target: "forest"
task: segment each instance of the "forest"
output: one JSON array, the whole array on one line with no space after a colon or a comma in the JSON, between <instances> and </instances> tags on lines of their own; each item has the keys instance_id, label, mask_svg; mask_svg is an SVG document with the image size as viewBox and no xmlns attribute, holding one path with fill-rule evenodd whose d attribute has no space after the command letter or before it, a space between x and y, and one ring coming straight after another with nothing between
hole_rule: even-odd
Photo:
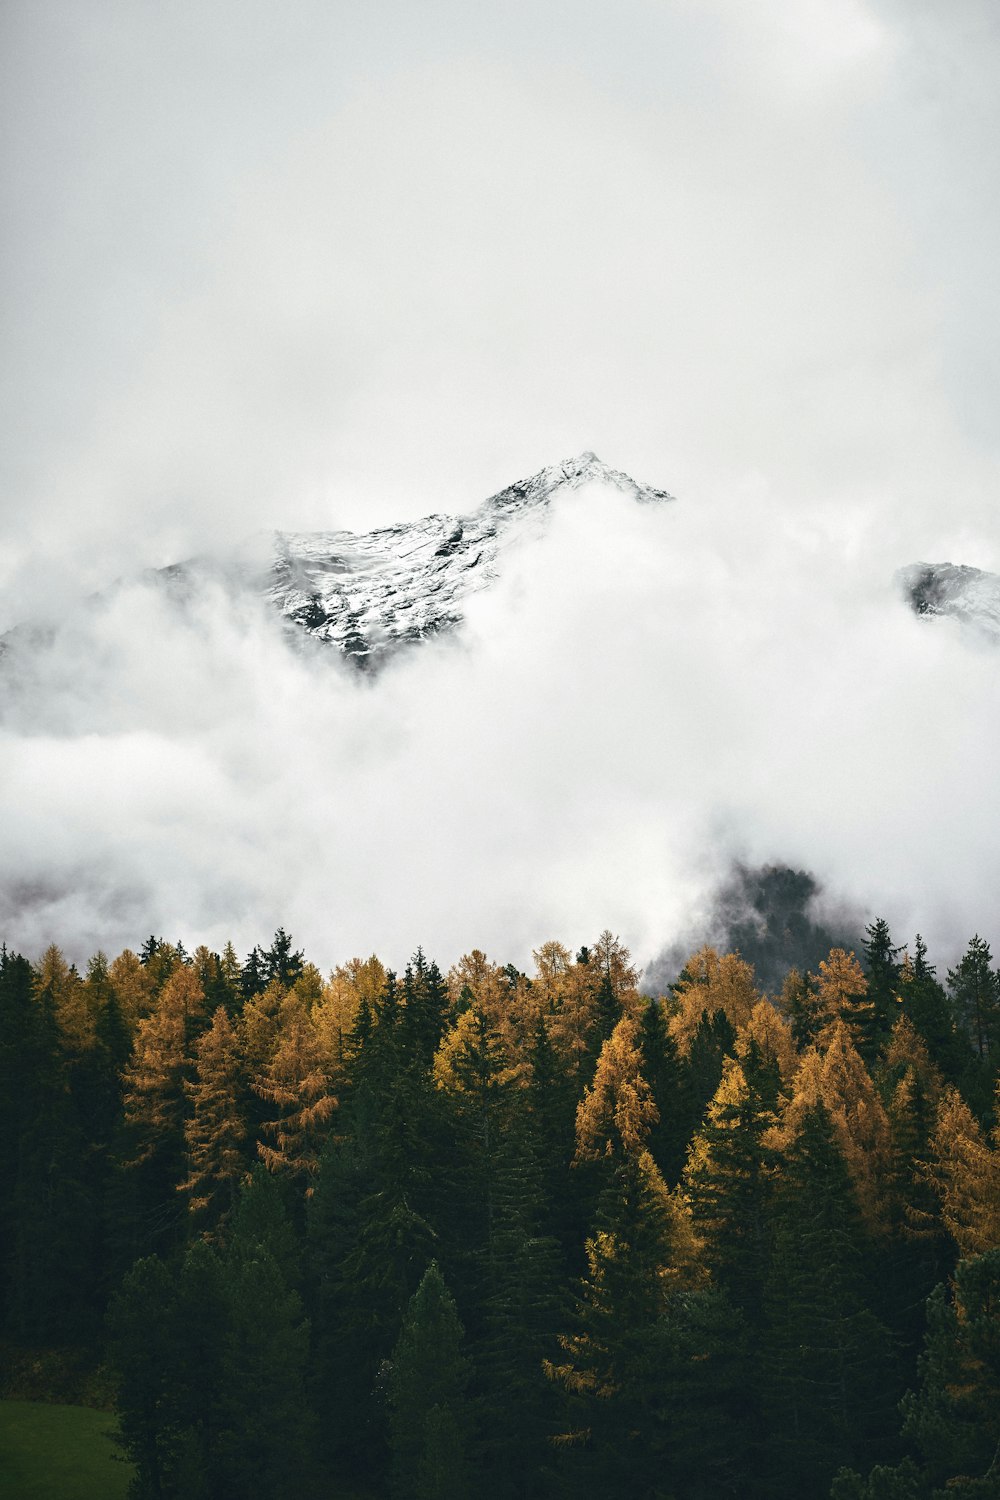
<instances>
[{"instance_id":1,"label":"forest","mask_svg":"<svg viewBox=\"0 0 1000 1500\"><path fill-rule=\"evenodd\" d=\"M474 950L444 973L418 949L400 976L372 956L321 974L282 929L245 959L156 938L78 971L54 945L36 961L0 949L0 1181L2 1353L9 1371L65 1350L105 1379L135 1500L365 1500L369 1497L631 1500L919 1500L1000 1496L1000 983L988 944L976 935L955 967L939 975L920 936L905 948L877 918L853 951L835 947L812 973L789 972L777 994L762 994L742 956L701 948L663 995L645 996L628 951L609 931L574 955L554 940L537 949L530 974Z\"/></svg>"}]
</instances>

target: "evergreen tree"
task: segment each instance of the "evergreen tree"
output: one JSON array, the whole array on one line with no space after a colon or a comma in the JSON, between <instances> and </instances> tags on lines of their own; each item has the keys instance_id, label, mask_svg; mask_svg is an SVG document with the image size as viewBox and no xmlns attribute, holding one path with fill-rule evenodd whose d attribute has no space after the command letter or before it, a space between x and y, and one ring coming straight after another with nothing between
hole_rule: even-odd
<instances>
[{"instance_id":1,"label":"evergreen tree","mask_svg":"<svg viewBox=\"0 0 1000 1500\"><path fill-rule=\"evenodd\" d=\"M968 1038L957 1031L954 1008L944 988L937 980L935 967L927 962L927 948L921 936L917 933L912 959L906 958L901 969L901 994L905 1015L925 1042L934 1061L948 1079L955 1083L965 1073L971 1061L971 1051Z\"/></svg>"},{"instance_id":2,"label":"evergreen tree","mask_svg":"<svg viewBox=\"0 0 1000 1500\"><path fill-rule=\"evenodd\" d=\"M479 1448L479 1467L488 1477L487 1492L499 1500L527 1500L546 1493L551 1456L550 1438L555 1430L554 1391L543 1372L543 1360L555 1354L557 1334L564 1325L563 1260L557 1240L544 1231L548 1216L531 1117L516 1111L507 1124L498 1156L494 1191L495 1217L491 1236L488 1289L484 1303L484 1332L475 1349L482 1433Z\"/></svg>"},{"instance_id":3,"label":"evergreen tree","mask_svg":"<svg viewBox=\"0 0 1000 1500\"><path fill-rule=\"evenodd\" d=\"M499 1215L497 1196L499 1166L505 1134L510 1128L511 1098L515 1085L495 1030L475 1003L462 1013L443 1041L434 1062L434 1074L445 1113L441 1121L444 1138L451 1138L447 1191L438 1222L444 1233L451 1278L462 1307L481 1308L492 1280ZM469 1328L474 1339L480 1332L477 1318Z\"/></svg>"},{"instance_id":4,"label":"evergreen tree","mask_svg":"<svg viewBox=\"0 0 1000 1500\"><path fill-rule=\"evenodd\" d=\"M409 1304L403 1325L391 1357L385 1381L390 1411L389 1427L394 1492L409 1500L461 1500L471 1493L471 1475L468 1458L471 1435L471 1413L466 1394L472 1368L463 1352L463 1332L454 1304L435 1261L431 1262Z\"/></svg>"},{"instance_id":5,"label":"evergreen tree","mask_svg":"<svg viewBox=\"0 0 1000 1500\"><path fill-rule=\"evenodd\" d=\"M730 1058L700 1131L694 1137L682 1183L690 1202L695 1230L704 1240L704 1258L713 1276L751 1326L760 1323L768 1255L768 1231L773 1175L773 1155L767 1136L776 1119L770 1100L750 1083L742 1066Z\"/></svg>"},{"instance_id":6,"label":"evergreen tree","mask_svg":"<svg viewBox=\"0 0 1000 1500\"><path fill-rule=\"evenodd\" d=\"M176 1482L180 1456L183 1450L182 1394L176 1379L175 1317L178 1299L175 1275L158 1256L137 1260L113 1301L108 1313L109 1357L116 1376L119 1444L137 1472L130 1491L135 1500L172 1500L178 1493Z\"/></svg>"},{"instance_id":7,"label":"evergreen tree","mask_svg":"<svg viewBox=\"0 0 1000 1500\"><path fill-rule=\"evenodd\" d=\"M651 1127L648 1139L648 1148L669 1187L676 1185L682 1171L689 1139L689 1087L686 1062L681 1059L676 1042L668 1029L663 1003L651 999L643 1008L639 1018L638 1043L642 1076L647 1080L658 1119Z\"/></svg>"},{"instance_id":8,"label":"evergreen tree","mask_svg":"<svg viewBox=\"0 0 1000 1500\"><path fill-rule=\"evenodd\" d=\"M567 1426L559 1441L570 1477L585 1477L586 1492L600 1500L631 1493L644 1493L658 1421L659 1327L670 1285L666 1270L671 1261L671 1215L666 1188L649 1154L624 1153L617 1159L602 1199L597 1230L587 1243L587 1270L580 1286L572 1332L561 1337L562 1355L546 1363L547 1373L564 1394Z\"/></svg>"},{"instance_id":9,"label":"evergreen tree","mask_svg":"<svg viewBox=\"0 0 1000 1500\"><path fill-rule=\"evenodd\" d=\"M970 1500L994 1500L1000 1490L1000 1248L959 1262L952 1287L938 1286L928 1302L928 1323L924 1354L920 1361L921 1387L903 1400L903 1439L914 1453L896 1467L877 1466L864 1482L857 1472L845 1471L839 1474L831 1492L835 1500L945 1500L954 1495L968 1496Z\"/></svg>"},{"instance_id":10,"label":"evergreen tree","mask_svg":"<svg viewBox=\"0 0 1000 1500\"><path fill-rule=\"evenodd\" d=\"M54 947L37 974L22 956L0 953L0 1111L7 1147L1 1180L3 1216L0 1260L7 1326L21 1339L77 1338L86 1332L100 1293L100 1175L70 1083L70 1072L86 1045L95 1046L92 1028L77 1037L66 1023L66 1007L81 1005L82 984ZM63 1024L56 1009L63 1006Z\"/></svg>"},{"instance_id":11,"label":"evergreen tree","mask_svg":"<svg viewBox=\"0 0 1000 1500\"><path fill-rule=\"evenodd\" d=\"M443 1035L450 1006L447 987L436 964L425 959L422 949L418 949L404 973L402 985L401 1042L414 1066L426 1068L430 1066Z\"/></svg>"},{"instance_id":12,"label":"evergreen tree","mask_svg":"<svg viewBox=\"0 0 1000 1500\"><path fill-rule=\"evenodd\" d=\"M765 1337L770 1475L769 1492L776 1497L824 1493L838 1464L846 1458L864 1461L886 1415L881 1394L887 1385L889 1336L867 1307L864 1278L866 1241L850 1178L829 1117L821 1102L806 1109L780 1163L773 1209L773 1253L766 1286L767 1329Z\"/></svg>"},{"instance_id":13,"label":"evergreen tree","mask_svg":"<svg viewBox=\"0 0 1000 1500\"><path fill-rule=\"evenodd\" d=\"M867 973L868 998L872 1006L872 1041L876 1048L886 1045L900 1005L899 993L901 969L898 959L901 948L892 944L889 926L884 918L878 918L866 927L862 945Z\"/></svg>"},{"instance_id":14,"label":"evergreen tree","mask_svg":"<svg viewBox=\"0 0 1000 1500\"><path fill-rule=\"evenodd\" d=\"M219 1404L215 1495L221 1500L242 1500L250 1494L257 1500L298 1500L309 1486L313 1458L314 1420L305 1389L310 1330L298 1292L289 1284L278 1260L262 1245L250 1254L235 1237L226 1267L228 1330L222 1357L222 1389Z\"/></svg>"},{"instance_id":15,"label":"evergreen tree","mask_svg":"<svg viewBox=\"0 0 1000 1500\"><path fill-rule=\"evenodd\" d=\"M275 933L271 948L263 956L263 973L266 983L276 979L285 989L291 988L303 972L303 952L293 950L292 940L280 926Z\"/></svg>"},{"instance_id":16,"label":"evergreen tree","mask_svg":"<svg viewBox=\"0 0 1000 1500\"><path fill-rule=\"evenodd\" d=\"M795 1044L800 1050L804 1050L815 1042L829 1018L819 994L816 976L792 968L787 975L783 984L779 1004L783 1014L789 1019Z\"/></svg>"},{"instance_id":17,"label":"evergreen tree","mask_svg":"<svg viewBox=\"0 0 1000 1500\"><path fill-rule=\"evenodd\" d=\"M687 1121L685 1133L689 1141L702 1122L707 1108L718 1088L723 1076L725 1060L734 1054L736 1031L725 1012L720 1010L711 1015L705 1009L692 1035L687 1056Z\"/></svg>"},{"instance_id":18,"label":"evergreen tree","mask_svg":"<svg viewBox=\"0 0 1000 1500\"><path fill-rule=\"evenodd\" d=\"M992 968L992 957L988 943L977 935L970 940L965 954L957 967L948 973L948 984L953 996L959 1018L971 1036L978 1056L982 1060L1000 1050L1000 981Z\"/></svg>"}]
</instances>

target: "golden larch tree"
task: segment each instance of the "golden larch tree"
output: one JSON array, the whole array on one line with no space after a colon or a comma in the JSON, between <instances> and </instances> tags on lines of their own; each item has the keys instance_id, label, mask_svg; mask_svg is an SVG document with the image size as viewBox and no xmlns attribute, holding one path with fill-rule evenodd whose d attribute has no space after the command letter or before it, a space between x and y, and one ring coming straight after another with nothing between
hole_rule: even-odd
<instances>
[{"instance_id":1,"label":"golden larch tree","mask_svg":"<svg viewBox=\"0 0 1000 1500\"><path fill-rule=\"evenodd\" d=\"M640 1151L659 1116L650 1087L642 1075L639 1042L639 1023L633 1016L622 1017L601 1049L594 1078L577 1109L576 1122L577 1160L595 1160Z\"/></svg>"},{"instance_id":2,"label":"golden larch tree","mask_svg":"<svg viewBox=\"0 0 1000 1500\"><path fill-rule=\"evenodd\" d=\"M678 1007L670 1022L670 1029L681 1051L687 1053L704 1013L710 1017L720 1011L724 1013L735 1031L746 1025L761 996L755 985L753 966L737 954L720 955L713 947L705 946L688 959L681 978L674 987L674 1002Z\"/></svg>"}]
</instances>

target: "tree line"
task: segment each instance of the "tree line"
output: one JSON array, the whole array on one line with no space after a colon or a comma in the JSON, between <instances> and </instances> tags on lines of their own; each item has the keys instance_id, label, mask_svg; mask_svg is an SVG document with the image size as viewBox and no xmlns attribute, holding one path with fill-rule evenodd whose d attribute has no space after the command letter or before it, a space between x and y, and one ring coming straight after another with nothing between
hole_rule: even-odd
<instances>
[{"instance_id":1,"label":"tree line","mask_svg":"<svg viewBox=\"0 0 1000 1500\"><path fill-rule=\"evenodd\" d=\"M81 975L54 945L36 962L0 949L0 1197L2 1322L8 1347L78 1346L113 1372L121 1447L135 1466L135 1500L331 1497L608 1497L894 1500L1000 1495L1000 975L978 935L942 983L920 937L904 951L881 918L867 926L859 955L841 948L767 997L740 955L700 949L664 996L643 996L628 950L609 932L575 954L553 941L536 951L530 975L473 950L444 975L419 949L400 976L371 956L321 975L282 929L245 959L155 938L110 960L99 952Z\"/></svg>"}]
</instances>

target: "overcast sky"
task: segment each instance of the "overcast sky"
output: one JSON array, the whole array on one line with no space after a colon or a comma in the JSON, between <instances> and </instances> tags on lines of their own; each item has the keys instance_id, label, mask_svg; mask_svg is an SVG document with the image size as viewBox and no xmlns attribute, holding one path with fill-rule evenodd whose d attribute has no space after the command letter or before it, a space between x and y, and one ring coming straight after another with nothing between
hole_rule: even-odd
<instances>
[{"instance_id":1,"label":"overcast sky","mask_svg":"<svg viewBox=\"0 0 1000 1500\"><path fill-rule=\"evenodd\" d=\"M1000 19L993 0L648 0L409 4L8 0L0 15L3 321L0 630L38 612L59 614L114 578L228 544L262 527L365 527L438 510L466 511L503 485L584 448L679 498L657 521L582 507L508 589L473 613L471 655L435 654L374 696L284 663L281 717L260 675L270 647L217 612L202 621L202 643L142 614L163 693L154 705L129 671L83 655L71 704L40 703L3 731L6 908L17 941L38 945L61 922L82 946L182 921L189 936L249 938L295 924L329 962L356 950L503 945L521 961L533 942L616 924L648 956L687 915L724 851L810 863L833 886L954 942L963 926L987 928L1000 865L988 740L997 744L996 661L891 612L892 569L920 558L998 568ZM486 780L511 783L511 809L499 829L475 799ZM220 681L239 684L217 723L194 701ZM845 750L819 732L831 704L856 726ZM597 667L616 685L615 735L609 730ZM22 909L11 890L61 893ZM170 877L143 885L154 850ZM930 833L907 835L933 801ZM596 730L583 730L578 705L591 702ZM691 733L694 700L708 747Z\"/></svg>"}]
</instances>

